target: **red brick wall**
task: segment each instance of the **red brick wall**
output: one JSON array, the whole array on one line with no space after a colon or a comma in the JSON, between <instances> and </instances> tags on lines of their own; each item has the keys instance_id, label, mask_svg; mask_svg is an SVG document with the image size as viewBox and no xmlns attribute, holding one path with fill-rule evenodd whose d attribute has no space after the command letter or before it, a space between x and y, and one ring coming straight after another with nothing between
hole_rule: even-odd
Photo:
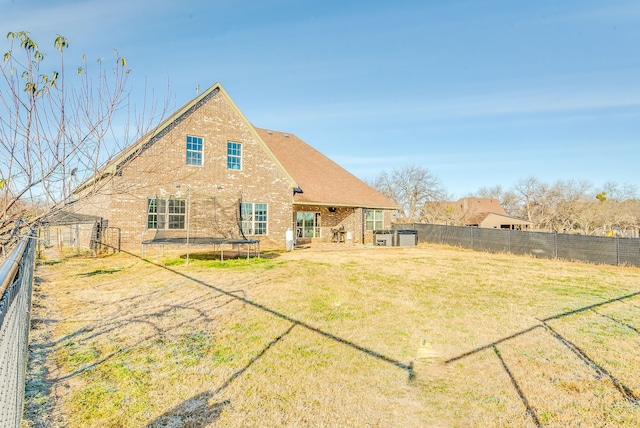
<instances>
[{"instance_id":1,"label":"red brick wall","mask_svg":"<svg viewBox=\"0 0 640 428\"><path fill-rule=\"evenodd\" d=\"M364 211L362 208L344 207L336 207L333 211L326 206L296 205L294 208L294 213L300 211L315 212L319 212L321 217L321 237L312 239L315 241L322 242L330 242L332 238L332 229L344 228L345 234L350 233L351 239L350 243L357 244L373 244L373 232L365 230ZM389 210L384 210L384 229L391 229L393 211Z\"/></svg>"},{"instance_id":2,"label":"red brick wall","mask_svg":"<svg viewBox=\"0 0 640 428\"><path fill-rule=\"evenodd\" d=\"M255 137L240 115L222 94L217 93L137 157L129 161L101 194L87 199L78 211L108 217L110 227L120 227L123 249L139 252L142 240L154 238L155 230L146 230L147 214L147 197L167 198L172 197L187 199L189 193L192 204L191 229L202 236L215 229L213 222L227 226L233 223L233 219L222 219L221 212L232 210L229 206L241 198L243 202L268 203L268 236L255 236L261 240L261 246L285 246L285 231L292 226L292 185L281 169ZM203 166L186 166L186 135L203 137ZM242 143L242 170L227 170L227 141ZM202 208L211 207L214 200L218 202L215 216L205 217ZM170 231L176 236L186 236L186 231Z\"/></svg>"}]
</instances>

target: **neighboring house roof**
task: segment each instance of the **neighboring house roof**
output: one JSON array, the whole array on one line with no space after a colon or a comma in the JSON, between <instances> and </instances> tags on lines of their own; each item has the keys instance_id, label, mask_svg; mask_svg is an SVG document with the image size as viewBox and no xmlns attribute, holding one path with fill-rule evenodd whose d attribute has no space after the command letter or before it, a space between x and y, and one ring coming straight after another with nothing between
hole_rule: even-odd
<instances>
[{"instance_id":1,"label":"neighboring house roof","mask_svg":"<svg viewBox=\"0 0 640 428\"><path fill-rule=\"evenodd\" d=\"M65 211L58 211L44 218L42 222L48 225L57 226L67 225L84 224L92 224L98 221L102 221L102 218L98 216L76 213Z\"/></svg>"},{"instance_id":2,"label":"neighboring house roof","mask_svg":"<svg viewBox=\"0 0 640 428\"><path fill-rule=\"evenodd\" d=\"M532 222L504 215L488 212L477 214L469 218L466 222L467 225L471 225L483 227L496 227L500 225L533 225Z\"/></svg>"},{"instance_id":3,"label":"neighboring house roof","mask_svg":"<svg viewBox=\"0 0 640 428\"><path fill-rule=\"evenodd\" d=\"M490 213L486 212L484 213L476 214L466 219L466 224L469 225L480 225L487 217Z\"/></svg>"},{"instance_id":4,"label":"neighboring house roof","mask_svg":"<svg viewBox=\"0 0 640 428\"><path fill-rule=\"evenodd\" d=\"M293 134L257 128L257 132L297 183L303 193L295 193L293 203L305 205L344 206L354 206L368 208L397 209L397 205L380 193L372 188L327 157L303 141Z\"/></svg>"},{"instance_id":5,"label":"neighboring house roof","mask_svg":"<svg viewBox=\"0 0 640 428\"><path fill-rule=\"evenodd\" d=\"M528 221L508 216L505 210L497 199L468 197L469 198L462 198L455 202L445 202L443 207L448 210L467 225L486 227L494 227L502 225L525 225L530 226L534 224Z\"/></svg>"},{"instance_id":6,"label":"neighboring house roof","mask_svg":"<svg viewBox=\"0 0 640 428\"><path fill-rule=\"evenodd\" d=\"M458 208L462 210L468 217L481 213L493 213L507 216L506 212L498 200L491 198L476 198L470 197L468 198L462 198L457 201Z\"/></svg>"}]
</instances>

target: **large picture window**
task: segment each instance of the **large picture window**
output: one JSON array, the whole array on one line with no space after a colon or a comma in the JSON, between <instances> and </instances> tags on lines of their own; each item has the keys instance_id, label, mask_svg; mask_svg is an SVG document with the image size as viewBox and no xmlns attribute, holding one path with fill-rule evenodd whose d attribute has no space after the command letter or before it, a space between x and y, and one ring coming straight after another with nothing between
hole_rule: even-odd
<instances>
[{"instance_id":1,"label":"large picture window","mask_svg":"<svg viewBox=\"0 0 640 428\"><path fill-rule=\"evenodd\" d=\"M149 198L147 205L147 228L156 230L173 229L185 229L186 204L184 199L171 199Z\"/></svg>"},{"instance_id":2,"label":"large picture window","mask_svg":"<svg viewBox=\"0 0 640 428\"><path fill-rule=\"evenodd\" d=\"M241 208L241 225L242 231L245 236L262 235L267 235L268 211L267 203L242 203Z\"/></svg>"},{"instance_id":3,"label":"large picture window","mask_svg":"<svg viewBox=\"0 0 640 428\"><path fill-rule=\"evenodd\" d=\"M203 140L201 137L187 136L186 139L186 161L187 165L202 166L203 164Z\"/></svg>"},{"instance_id":4,"label":"large picture window","mask_svg":"<svg viewBox=\"0 0 640 428\"><path fill-rule=\"evenodd\" d=\"M242 144L234 142L227 142L227 168L234 170L240 170L242 166Z\"/></svg>"},{"instance_id":5,"label":"large picture window","mask_svg":"<svg viewBox=\"0 0 640 428\"><path fill-rule=\"evenodd\" d=\"M384 214L383 210L367 210L365 220L366 226L366 230L382 230L384 227Z\"/></svg>"}]
</instances>

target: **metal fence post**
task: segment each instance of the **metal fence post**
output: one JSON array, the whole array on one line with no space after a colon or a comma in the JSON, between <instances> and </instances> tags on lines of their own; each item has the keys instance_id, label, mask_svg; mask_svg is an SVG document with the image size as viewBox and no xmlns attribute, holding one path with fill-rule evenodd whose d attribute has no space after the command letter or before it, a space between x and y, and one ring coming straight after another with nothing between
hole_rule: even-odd
<instances>
[{"instance_id":1,"label":"metal fence post","mask_svg":"<svg viewBox=\"0 0 640 428\"><path fill-rule=\"evenodd\" d=\"M471 241L471 249L475 248L474 247L474 232L473 227L470 227Z\"/></svg>"}]
</instances>

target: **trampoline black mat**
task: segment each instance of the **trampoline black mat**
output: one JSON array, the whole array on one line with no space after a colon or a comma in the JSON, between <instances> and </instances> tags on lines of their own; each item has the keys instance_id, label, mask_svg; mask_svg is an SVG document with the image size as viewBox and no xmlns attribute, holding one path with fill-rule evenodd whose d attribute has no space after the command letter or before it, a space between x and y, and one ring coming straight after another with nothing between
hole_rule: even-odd
<instances>
[{"instance_id":1,"label":"trampoline black mat","mask_svg":"<svg viewBox=\"0 0 640 428\"><path fill-rule=\"evenodd\" d=\"M221 245L225 244L234 245L247 245L256 244L260 242L259 240L251 239L233 239L209 237L192 237L187 240L187 238L170 238L165 237L161 238L156 238L149 240L142 241L142 245L192 245L196 246L203 245Z\"/></svg>"}]
</instances>

